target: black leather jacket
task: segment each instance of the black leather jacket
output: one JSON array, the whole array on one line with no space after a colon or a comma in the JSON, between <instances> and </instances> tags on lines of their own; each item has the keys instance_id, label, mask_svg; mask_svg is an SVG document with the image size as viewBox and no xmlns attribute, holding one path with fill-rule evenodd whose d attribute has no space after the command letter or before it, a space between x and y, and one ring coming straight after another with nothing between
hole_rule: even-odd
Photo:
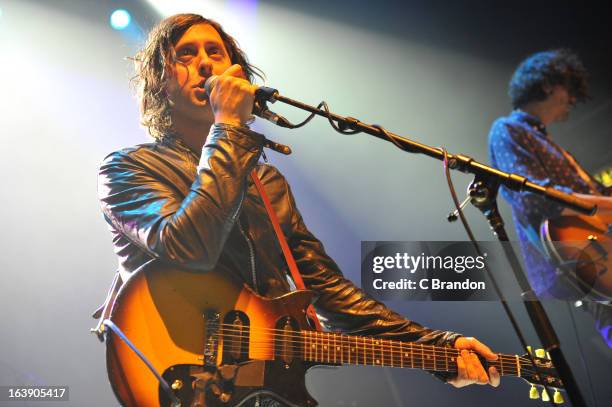
<instances>
[{"instance_id":1,"label":"black leather jacket","mask_svg":"<svg viewBox=\"0 0 612 407\"><path fill-rule=\"evenodd\" d=\"M124 277L152 259L160 259L201 271L215 270L235 276L255 288L261 295L276 296L289 291L286 263L262 201L248 174L255 168L269 197L307 287L317 293L315 308L331 327L356 334L450 346L458 336L454 333L427 329L402 317L371 298L343 276L335 262L327 255L322 245L306 227L296 206L288 183L275 167L258 164L263 146L264 136L247 129L215 124L211 130L200 157L177 138L169 138L162 142L145 144L112 153L104 160L100 169L98 189L102 210L112 232L115 251L119 257L120 271Z\"/></svg>"}]
</instances>

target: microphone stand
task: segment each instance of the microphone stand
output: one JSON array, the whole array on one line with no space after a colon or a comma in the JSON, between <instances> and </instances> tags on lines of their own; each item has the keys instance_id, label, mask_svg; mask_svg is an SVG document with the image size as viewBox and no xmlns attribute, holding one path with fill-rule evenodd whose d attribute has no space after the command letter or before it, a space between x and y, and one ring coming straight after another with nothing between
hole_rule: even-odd
<instances>
[{"instance_id":1,"label":"microphone stand","mask_svg":"<svg viewBox=\"0 0 612 407\"><path fill-rule=\"evenodd\" d=\"M504 226L504 222L497 208L496 199L500 184L516 192L532 192L579 212L590 215L594 214L596 206L551 187L543 187L530 181L525 177L516 174L504 172L476 161L470 157L462 154L446 154L449 168L466 173L474 174L475 178L471 185L477 199L472 199L472 203L484 214L499 242L509 242ZM564 384L566 391L573 406L582 407L586 404L560 346L559 340L541 303L538 299L526 278L516 254L510 245L502 243L504 252L522 292L524 306L544 348L549 354ZM391 142L406 152L422 154L441 161L445 159L445 152L440 149L416 142L387 131L378 126L366 124L352 117L344 117L322 109L282 96L275 89L260 87L257 94L260 99L273 103L278 101L326 118L337 123L337 127L342 131L350 130L367 134Z\"/></svg>"}]
</instances>

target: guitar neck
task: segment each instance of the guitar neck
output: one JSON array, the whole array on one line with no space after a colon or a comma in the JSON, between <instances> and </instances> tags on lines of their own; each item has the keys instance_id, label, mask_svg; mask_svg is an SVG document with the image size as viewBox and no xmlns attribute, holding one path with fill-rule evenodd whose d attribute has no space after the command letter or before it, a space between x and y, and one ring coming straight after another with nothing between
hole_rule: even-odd
<instances>
[{"instance_id":1,"label":"guitar neck","mask_svg":"<svg viewBox=\"0 0 612 407\"><path fill-rule=\"evenodd\" d=\"M301 331L300 335L302 356L303 360L321 364L338 364L384 366L390 367L419 369L440 372L457 372L457 365L456 360L459 355L459 350L452 348L434 346L417 343L358 336L352 336L334 333L313 331ZM521 377L521 370L528 361L516 355L498 354L498 359L494 361L487 361L488 366L494 366L501 375Z\"/></svg>"}]
</instances>

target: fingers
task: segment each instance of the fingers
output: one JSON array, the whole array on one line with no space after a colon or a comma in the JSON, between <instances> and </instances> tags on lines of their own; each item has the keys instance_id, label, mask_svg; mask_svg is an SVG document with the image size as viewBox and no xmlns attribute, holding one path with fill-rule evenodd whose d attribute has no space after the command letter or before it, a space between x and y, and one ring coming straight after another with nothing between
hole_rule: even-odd
<instances>
[{"instance_id":1,"label":"fingers","mask_svg":"<svg viewBox=\"0 0 612 407\"><path fill-rule=\"evenodd\" d=\"M209 96L209 98L215 119L215 123L222 123L234 125L242 125L247 122L250 117L252 112L256 87L247 81L241 66L237 64L230 67L222 74L217 77L215 86Z\"/></svg>"},{"instance_id":2,"label":"fingers","mask_svg":"<svg viewBox=\"0 0 612 407\"><path fill-rule=\"evenodd\" d=\"M461 337L456 340L455 345L455 349L463 349L472 350L476 352L484 357L488 360L498 360L498 355L493 352L489 347L479 341L475 338L469 337Z\"/></svg>"},{"instance_id":3,"label":"fingers","mask_svg":"<svg viewBox=\"0 0 612 407\"><path fill-rule=\"evenodd\" d=\"M456 387L462 387L470 383L465 382L468 376L467 371L466 364L462 356L458 356L456 360L457 364L458 372L457 377L448 381Z\"/></svg>"},{"instance_id":4,"label":"fingers","mask_svg":"<svg viewBox=\"0 0 612 407\"><path fill-rule=\"evenodd\" d=\"M243 70L241 65L237 64L235 64L226 69L226 70L221 76L230 76L238 78L245 79L246 81L246 77Z\"/></svg>"},{"instance_id":5,"label":"fingers","mask_svg":"<svg viewBox=\"0 0 612 407\"><path fill-rule=\"evenodd\" d=\"M498 359L498 355L492 352L490 348L474 338L459 337L455 343L455 348L461 350L457 358L457 368L458 372L457 377L448 382L456 387L461 387L476 383L482 385L489 384L496 388L500 382L500 375L494 367L490 367L487 375L478 355L480 355L488 360L494 360Z\"/></svg>"},{"instance_id":6,"label":"fingers","mask_svg":"<svg viewBox=\"0 0 612 407\"><path fill-rule=\"evenodd\" d=\"M489 382L489 378L484 369L478 357L475 353L471 353L466 350L461 350L462 357L466 362L466 367L468 379L471 383L483 384L487 384Z\"/></svg>"},{"instance_id":7,"label":"fingers","mask_svg":"<svg viewBox=\"0 0 612 407\"><path fill-rule=\"evenodd\" d=\"M489 384L494 387L498 387L500 383L500 375L496 368L492 366L489 369Z\"/></svg>"}]
</instances>

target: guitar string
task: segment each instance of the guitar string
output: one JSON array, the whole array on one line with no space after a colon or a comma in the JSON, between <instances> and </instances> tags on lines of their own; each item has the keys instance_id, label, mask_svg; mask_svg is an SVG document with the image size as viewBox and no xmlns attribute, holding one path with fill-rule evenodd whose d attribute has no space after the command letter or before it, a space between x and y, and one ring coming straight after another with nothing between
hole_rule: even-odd
<instances>
[{"instance_id":1,"label":"guitar string","mask_svg":"<svg viewBox=\"0 0 612 407\"><path fill-rule=\"evenodd\" d=\"M272 336L285 343L289 342L285 339L288 338L293 338L297 340L288 341L293 344L301 345L305 344L307 340L301 334L305 332L309 332L305 335L310 335L310 341L321 341L322 346L332 346L333 339L340 339L341 344L351 344L350 338L356 338L356 341L360 340L369 341L371 346L384 346L388 348L391 344L391 351L396 350L400 352L406 347L416 349L419 353L422 347L429 352L433 350L435 354L442 355L446 355L449 353L455 353L459 356L460 350L453 348L449 348L437 347L433 345L422 344L370 337L341 335L327 332L322 332L320 337L317 337L316 331L290 331L290 333L284 330L261 327L252 328L248 326L243 326L232 324L221 324L225 327L225 332L229 332L229 327L239 334L234 335L240 337L240 332L253 329L253 332L262 331L279 331ZM507 355L499 353L500 358L512 363L516 363L516 355ZM519 357L520 362L530 364L529 358ZM322 343L325 341L329 342L326 344ZM362 344L356 342L357 346ZM377 341L382 343L373 343Z\"/></svg>"},{"instance_id":2,"label":"guitar string","mask_svg":"<svg viewBox=\"0 0 612 407\"><path fill-rule=\"evenodd\" d=\"M354 358L347 357L348 360L344 361L344 353L334 353L327 351L327 355L323 350L311 350L299 348L295 349L277 349L271 346L266 342L258 342L256 341L249 344L249 351L257 351L272 354L281 358L291 356L289 353L298 355L294 358L306 361L318 361L332 363L359 365L376 365L394 367L414 368L419 369L453 372L457 372L457 368L456 364L442 368L441 364L446 365L446 361L437 359L423 358L416 354L408 361L403 361L402 356L392 352L387 361L383 355L377 359L373 352L369 357L367 353L360 355L356 354ZM501 370L500 373L506 376L512 375L522 377L529 376L537 373L526 365L520 365L520 376L515 361L494 360L489 362L489 364ZM235 351L241 352L236 345L227 345L229 354Z\"/></svg>"},{"instance_id":3,"label":"guitar string","mask_svg":"<svg viewBox=\"0 0 612 407\"><path fill-rule=\"evenodd\" d=\"M310 339L310 344L316 346L319 342L322 347L328 346L333 348L325 351L329 354L329 360L334 352L332 341L336 341L336 348L339 340L340 345L351 345L350 338L356 338L356 341L364 340L364 351L368 346L374 352L376 346L385 347L388 351L390 347L392 357L400 356L408 350L412 352L414 360L421 360L418 353L426 351L429 356L432 350L435 356L443 356L447 358L449 353L453 356L459 356L460 351L453 348L443 348L432 345L418 344L407 342L400 342L392 340L385 340L378 338L340 335L326 332L321 333L321 337L317 337L316 331L288 331L270 328L243 326L232 324L219 324L226 327L224 336L230 338L234 336L240 339L247 330L255 332L260 331L279 331L272 335L283 344L291 343L291 350L308 353L321 353L323 359L324 350L320 350L302 347ZM516 368L516 356L500 354L498 360L488 362L493 365L497 362L504 365L504 370ZM518 357L523 371L532 372L529 368L531 364L529 360L523 357ZM270 353L275 346L266 341L261 341L260 349L268 348ZM301 335L302 332L308 332L308 339ZM234 330L237 334L230 333L230 329ZM435 360L423 359L435 363ZM361 343L356 342L357 349ZM250 343L257 344L256 340ZM288 342L286 338L292 338ZM380 343L373 342L378 340Z\"/></svg>"},{"instance_id":4,"label":"guitar string","mask_svg":"<svg viewBox=\"0 0 612 407\"><path fill-rule=\"evenodd\" d=\"M351 344L350 339L363 340L370 341L372 346L378 346L382 345L388 347L390 344L392 348L401 350L406 347L411 348L416 348L420 351L422 346L427 350L432 350L439 354L458 353L461 351L454 348L446 348L433 345L422 344L410 342L403 342L396 340L362 336L350 336L328 332L320 332L321 337L317 337L319 331L309 331L305 330L297 331L289 331L271 328L243 326L232 324L220 324L225 327L225 332L230 332L230 328L235 332L240 332L248 330L253 330L253 332L262 331L276 332L272 335L277 339L288 342L284 339L290 337L298 340L290 342L301 344L305 344L305 338L302 334L309 335L309 339L314 340L328 341L328 346L336 339L340 339L340 343L346 343ZM497 355L507 360L516 361L516 356L498 353ZM520 356L519 359L523 364L529 362L529 359ZM381 341L380 345L372 341Z\"/></svg>"},{"instance_id":5,"label":"guitar string","mask_svg":"<svg viewBox=\"0 0 612 407\"><path fill-rule=\"evenodd\" d=\"M393 355L393 358L386 359L381 357L379 362L375 363L376 357L366 355L361 357L357 356L348 360L343 360L343 357L337 358L333 358L330 353L326 358L322 351L314 351L310 352L299 349L296 356L290 355L285 350L281 349L277 352L266 344L262 347L252 346L252 343L249 347L250 352L256 351L273 354L277 360L287 357L291 359L299 359L305 361L322 362L352 365L377 365L381 366L409 368L438 371L457 372L458 369L456 364L443 367L440 365L445 363L439 360L425 359L418 357L414 357L407 362L397 359L397 355ZM489 362L490 365L500 369L500 363L506 366L499 372L505 376L516 376L525 378L526 376L535 375L535 371L525 366L521 367L519 376L515 363L507 365L502 361L497 360ZM228 346L228 352L232 354L232 346ZM239 351L237 348L233 351Z\"/></svg>"}]
</instances>

